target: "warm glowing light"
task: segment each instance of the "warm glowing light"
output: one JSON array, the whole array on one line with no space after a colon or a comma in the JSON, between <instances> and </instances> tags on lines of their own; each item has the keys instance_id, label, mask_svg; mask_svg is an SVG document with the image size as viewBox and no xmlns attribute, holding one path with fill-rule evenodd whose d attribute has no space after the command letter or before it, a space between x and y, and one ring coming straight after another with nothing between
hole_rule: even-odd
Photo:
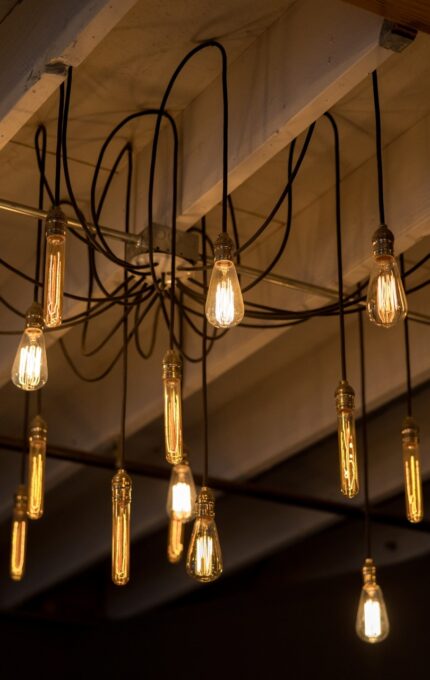
<instances>
[{"instance_id":1,"label":"warm glowing light","mask_svg":"<svg viewBox=\"0 0 430 680\"><path fill-rule=\"evenodd\" d=\"M29 456L28 479L28 499L27 514L29 518L36 520L42 517L44 508L44 489L47 435L47 427L45 422L40 416L36 416L33 420L31 424L29 436Z\"/></svg>"},{"instance_id":2,"label":"warm glowing light","mask_svg":"<svg viewBox=\"0 0 430 680\"><path fill-rule=\"evenodd\" d=\"M184 547L184 523L178 519L171 518L169 522L168 543L167 553L169 562L176 563L181 559Z\"/></svg>"},{"instance_id":3,"label":"warm glowing light","mask_svg":"<svg viewBox=\"0 0 430 680\"><path fill-rule=\"evenodd\" d=\"M419 427L413 418L407 417L403 425L402 434L403 457L405 488L406 512L408 520L413 523L417 523L421 521L424 515L420 461Z\"/></svg>"},{"instance_id":4,"label":"warm glowing light","mask_svg":"<svg viewBox=\"0 0 430 680\"><path fill-rule=\"evenodd\" d=\"M339 386L336 392L336 402L338 418L338 437L341 491L347 498L352 498L358 493L359 489L358 467L354 412L354 390L346 381L342 381Z\"/></svg>"},{"instance_id":5,"label":"warm glowing light","mask_svg":"<svg viewBox=\"0 0 430 680\"><path fill-rule=\"evenodd\" d=\"M117 585L124 585L129 581L130 571L130 530L132 481L124 469L119 469L112 480L112 580Z\"/></svg>"},{"instance_id":6,"label":"warm glowing light","mask_svg":"<svg viewBox=\"0 0 430 680\"><path fill-rule=\"evenodd\" d=\"M368 638L378 638L381 634L381 610L379 602L368 599L364 605L364 616L365 636Z\"/></svg>"},{"instance_id":7,"label":"warm glowing light","mask_svg":"<svg viewBox=\"0 0 430 680\"><path fill-rule=\"evenodd\" d=\"M394 256L394 234L383 224L375 233L373 237L373 245L375 265L369 281L367 296L367 309L370 320L377 325L387 328L391 327L407 316L407 301L402 281L396 260Z\"/></svg>"},{"instance_id":8,"label":"warm glowing light","mask_svg":"<svg viewBox=\"0 0 430 680\"><path fill-rule=\"evenodd\" d=\"M27 507L27 499L25 485L20 485L14 499L14 507L12 523L11 549L10 562L10 576L12 580L18 581L22 579L25 570L26 550L27 528L27 517L26 513Z\"/></svg>"},{"instance_id":9,"label":"warm glowing light","mask_svg":"<svg viewBox=\"0 0 430 680\"><path fill-rule=\"evenodd\" d=\"M191 470L189 466L185 461L180 464L174 466L172 470L167 501L167 512L170 517L186 522L190 520L194 516L196 496L195 486Z\"/></svg>"},{"instance_id":10,"label":"warm glowing light","mask_svg":"<svg viewBox=\"0 0 430 680\"><path fill-rule=\"evenodd\" d=\"M183 455L182 422L182 407L181 388L182 366L180 356L173 350L168 350L163 359L164 412L165 446L167 461L172 464L176 464L181 462Z\"/></svg>"},{"instance_id":11,"label":"warm glowing light","mask_svg":"<svg viewBox=\"0 0 430 680\"><path fill-rule=\"evenodd\" d=\"M207 535L197 536L196 547L196 565L195 569L196 575L203 577L209 577L212 572L213 546L213 538Z\"/></svg>"},{"instance_id":12,"label":"warm glowing light","mask_svg":"<svg viewBox=\"0 0 430 680\"><path fill-rule=\"evenodd\" d=\"M66 227L67 221L65 216L58 207L54 207L49 212L47 217L45 229L46 237L45 278L44 291L44 315L45 325L50 328L60 326L62 321L63 309L63 299L65 260Z\"/></svg>"},{"instance_id":13,"label":"warm glowing light","mask_svg":"<svg viewBox=\"0 0 430 680\"><path fill-rule=\"evenodd\" d=\"M11 378L13 383L19 388L28 391L33 391L39 389L47 382L48 376L47 360L45 342L43 331L43 326L42 311L40 307L37 303L33 303L26 315L26 326L17 351L12 368Z\"/></svg>"},{"instance_id":14,"label":"warm glowing light","mask_svg":"<svg viewBox=\"0 0 430 680\"><path fill-rule=\"evenodd\" d=\"M197 580L203 582L209 582L218 578L221 574L223 570L223 566L221 550L216 526L214 518L215 514L214 509L214 497L212 492L207 487L203 487L197 499L197 516L195 521L188 551L186 568L188 574Z\"/></svg>"},{"instance_id":15,"label":"warm glowing light","mask_svg":"<svg viewBox=\"0 0 430 680\"><path fill-rule=\"evenodd\" d=\"M363 584L357 613L356 626L357 635L363 640L372 644L383 640L389 635L389 622L382 591L376 581L376 569L372 560L368 558L365 562L363 569Z\"/></svg>"},{"instance_id":16,"label":"warm glowing light","mask_svg":"<svg viewBox=\"0 0 430 680\"><path fill-rule=\"evenodd\" d=\"M235 266L232 260L232 241L226 234L221 234L215 245L215 259L208 290L205 311L208 320L214 327L227 328L239 324L244 315L244 307L243 298Z\"/></svg>"}]
</instances>

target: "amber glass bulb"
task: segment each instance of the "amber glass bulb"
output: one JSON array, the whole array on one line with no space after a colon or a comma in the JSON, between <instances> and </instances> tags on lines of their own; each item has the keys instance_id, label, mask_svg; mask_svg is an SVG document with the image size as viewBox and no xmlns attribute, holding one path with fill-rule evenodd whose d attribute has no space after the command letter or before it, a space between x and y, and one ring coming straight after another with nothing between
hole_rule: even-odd
<instances>
[{"instance_id":1,"label":"amber glass bulb","mask_svg":"<svg viewBox=\"0 0 430 680\"><path fill-rule=\"evenodd\" d=\"M354 400L355 394L353 389L347 381L342 380L339 385L335 393L338 422L338 439L340 471L341 491L346 497L353 498L359 492L359 485L357 455L354 410Z\"/></svg>"},{"instance_id":2,"label":"amber glass bulb","mask_svg":"<svg viewBox=\"0 0 430 680\"><path fill-rule=\"evenodd\" d=\"M190 543L188 550L186 568L188 574L197 580L203 582L208 582L216 580L221 574L223 570L223 566L221 550L216 526L214 518L215 514L214 507L215 503L212 491L206 487L202 487L197 499L196 515Z\"/></svg>"},{"instance_id":3,"label":"amber glass bulb","mask_svg":"<svg viewBox=\"0 0 430 680\"><path fill-rule=\"evenodd\" d=\"M187 462L182 462L172 468L167 501L167 512L169 517L186 522L192 519L195 511L196 493L192 472L190 467Z\"/></svg>"},{"instance_id":4,"label":"amber glass bulb","mask_svg":"<svg viewBox=\"0 0 430 680\"><path fill-rule=\"evenodd\" d=\"M169 522L168 539L167 553L169 562L176 563L181 559L183 553L184 543L184 523L180 520L171 518Z\"/></svg>"},{"instance_id":5,"label":"amber glass bulb","mask_svg":"<svg viewBox=\"0 0 430 680\"><path fill-rule=\"evenodd\" d=\"M367 307L369 319L378 326L389 328L405 318L407 313L407 301L400 273L394 254L394 235L384 224L375 233L373 237L374 267L369 281L367 297Z\"/></svg>"},{"instance_id":6,"label":"amber glass bulb","mask_svg":"<svg viewBox=\"0 0 430 680\"><path fill-rule=\"evenodd\" d=\"M43 328L43 322L42 309L37 303L33 303L27 312L26 317L26 326L17 351L12 368L11 379L15 386L26 391L33 391L42 387L46 384L48 377L48 371L46 349Z\"/></svg>"},{"instance_id":7,"label":"amber glass bulb","mask_svg":"<svg viewBox=\"0 0 430 680\"><path fill-rule=\"evenodd\" d=\"M363 569L363 584L357 613L356 624L356 631L358 636L364 641L373 644L383 640L389 635L389 622L382 590L376 582L376 569L374 565L373 560L368 558L365 562Z\"/></svg>"},{"instance_id":8,"label":"amber glass bulb","mask_svg":"<svg viewBox=\"0 0 430 680\"><path fill-rule=\"evenodd\" d=\"M130 530L131 508L132 483L131 479L124 469L119 469L112 480L112 580L117 585L124 585L128 582L130 573Z\"/></svg>"},{"instance_id":9,"label":"amber glass bulb","mask_svg":"<svg viewBox=\"0 0 430 680\"><path fill-rule=\"evenodd\" d=\"M20 485L14 498L14 506L12 524L10 567L10 576L12 580L18 581L22 579L25 570L26 550L27 528L27 502L26 489L24 485Z\"/></svg>"},{"instance_id":10,"label":"amber glass bulb","mask_svg":"<svg viewBox=\"0 0 430 680\"><path fill-rule=\"evenodd\" d=\"M62 321L63 309L64 274L65 270L65 251L67 218L59 207L53 207L48 213L45 226L46 247L45 270L44 293L44 315L45 325L51 328L60 326Z\"/></svg>"},{"instance_id":11,"label":"amber glass bulb","mask_svg":"<svg viewBox=\"0 0 430 680\"><path fill-rule=\"evenodd\" d=\"M182 420L182 405L181 392L182 364L179 355L173 350L168 350L164 356L163 361L164 412L165 448L166 461L174 465L181 462L183 455Z\"/></svg>"},{"instance_id":12,"label":"amber glass bulb","mask_svg":"<svg viewBox=\"0 0 430 680\"><path fill-rule=\"evenodd\" d=\"M223 233L218 236L215 246L215 259L208 290L205 309L207 319L214 327L227 328L237 325L242 321L244 314L244 302L235 266L232 259L232 251L233 245L231 240L227 234Z\"/></svg>"},{"instance_id":13,"label":"amber glass bulb","mask_svg":"<svg viewBox=\"0 0 430 680\"><path fill-rule=\"evenodd\" d=\"M38 414L32 421L29 434L29 456L28 479L28 497L27 514L29 518L36 520L42 517L44 508L44 493L45 471L47 436L47 424Z\"/></svg>"},{"instance_id":14,"label":"amber glass bulb","mask_svg":"<svg viewBox=\"0 0 430 680\"><path fill-rule=\"evenodd\" d=\"M419 523L423 518L423 508L422 485L420 463L420 447L419 428L415 420L411 417L407 417L403 423L402 434L403 462L404 468L405 490L406 512L408 520L413 523Z\"/></svg>"}]
</instances>

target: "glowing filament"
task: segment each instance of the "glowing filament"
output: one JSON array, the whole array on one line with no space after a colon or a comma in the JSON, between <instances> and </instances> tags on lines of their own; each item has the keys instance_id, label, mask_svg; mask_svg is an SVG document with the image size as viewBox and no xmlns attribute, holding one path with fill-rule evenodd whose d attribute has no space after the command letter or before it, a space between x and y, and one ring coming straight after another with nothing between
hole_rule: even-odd
<instances>
[{"instance_id":1,"label":"glowing filament","mask_svg":"<svg viewBox=\"0 0 430 680\"><path fill-rule=\"evenodd\" d=\"M131 505L131 479L124 470L120 469L113 478L112 483L112 580L117 585L124 585L129 581L130 567L130 527Z\"/></svg>"},{"instance_id":2,"label":"glowing filament","mask_svg":"<svg viewBox=\"0 0 430 680\"><path fill-rule=\"evenodd\" d=\"M370 639L379 638L381 634L381 608L379 602L368 598L364 605L364 632L366 637Z\"/></svg>"},{"instance_id":3,"label":"glowing filament","mask_svg":"<svg viewBox=\"0 0 430 680\"><path fill-rule=\"evenodd\" d=\"M180 381L176 379L166 379L164 382L164 401L166 457L169 463L179 463L182 459L182 415L180 385Z\"/></svg>"},{"instance_id":4,"label":"glowing filament","mask_svg":"<svg viewBox=\"0 0 430 680\"><path fill-rule=\"evenodd\" d=\"M186 483L180 482L174 485L172 489L172 510L176 519L189 518L192 513L191 490L190 485Z\"/></svg>"},{"instance_id":5,"label":"glowing filament","mask_svg":"<svg viewBox=\"0 0 430 680\"><path fill-rule=\"evenodd\" d=\"M167 552L168 560L172 563L178 562L181 558L184 546L184 525L182 521L172 518L169 523L168 546Z\"/></svg>"},{"instance_id":6,"label":"glowing filament","mask_svg":"<svg viewBox=\"0 0 430 680\"><path fill-rule=\"evenodd\" d=\"M211 536L206 535L197 536L196 547L196 553L195 572L197 576L206 577L211 576L213 569L212 563L213 555L213 540Z\"/></svg>"},{"instance_id":7,"label":"glowing filament","mask_svg":"<svg viewBox=\"0 0 430 680\"><path fill-rule=\"evenodd\" d=\"M219 325L223 327L229 326L233 323L235 315L235 298L233 286L230 277L225 276L232 263L218 263L216 264L224 275L218 283L216 290L215 315Z\"/></svg>"},{"instance_id":8,"label":"glowing filament","mask_svg":"<svg viewBox=\"0 0 430 680\"><path fill-rule=\"evenodd\" d=\"M399 302L397 292L397 288L395 276L391 270L387 271L383 271L379 274L377 282L377 297L376 302L378 314L383 324L392 324L396 319L398 312Z\"/></svg>"},{"instance_id":9,"label":"glowing filament","mask_svg":"<svg viewBox=\"0 0 430 680\"><path fill-rule=\"evenodd\" d=\"M63 305L64 271L65 259L65 237L57 235L47 238L47 249L46 258L45 277L44 316L46 327L57 327L62 323Z\"/></svg>"},{"instance_id":10,"label":"glowing filament","mask_svg":"<svg viewBox=\"0 0 430 680\"><path fill-rule=\"evenodd\" d=\"M32 519L39 519L43 514L44 490L45 459L46 453L46 443L38 441L30 443L29 462L28 506L27 514Z\"/></svg>"},{"instance_id":11,"label":"glowing filament","mask_svg":"<svg viewBox=\"0 0 430 680\"><path fill-rule=\"evenodd\" d=\"M354 416L351 413L343 411L338 415L338 433L340 461L341 489L342 493L349 498L353 497L357 494L359 489L357 455L356 448Z\"/></svg>"},{"instance_id":12,"label":"glowing filament","mask_svg":"<svg viewBox=\"0 0 430 680\"><path fill-rule=\"evenodd\" d=\"M42 348L33 344L30 344L20 349L19 360L19 382L22 387L27 390L35 389L39 385L41 378L42 356Z\"/></svg>"},{"instance_id":13,"label":"glowing filament","mask_svg":"<svg viewBox=\"0 0 430 680\"><path fill-rule=\"evenodd\" d=\"M22 579L24 573L26 549L26 543L27 523L25 519L13 520L12 531L11 559L10 566L10 575L12 579L17 581Z\"/></svg>"}]
</instances>

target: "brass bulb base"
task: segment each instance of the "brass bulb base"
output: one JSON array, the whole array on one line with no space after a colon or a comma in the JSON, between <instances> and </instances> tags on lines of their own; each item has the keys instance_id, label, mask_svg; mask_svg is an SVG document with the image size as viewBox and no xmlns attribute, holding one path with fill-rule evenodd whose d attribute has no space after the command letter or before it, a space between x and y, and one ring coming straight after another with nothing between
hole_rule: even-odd
<instances>
[{"instance_id":1,"label":"brass bulb base","mask_svg":"<svg viewBox=\"0 0 430 680\"><path fill-rule=\"evenodd\" d=\"M345 380L341 380L335 392L336 405L337 411L349 410L353 410L355 401L355 394L354 390L350 384Z\"/></svg>"},{"instance_id":2,"label":"brass bulb base","mask_svg":"<svg viewBox=\"0 0 430 680\"><path fill-rule=\"evenodd\" d=\"M394 233L385 225L381 225L374 233L372 238L373 252L375 258L394 257Z\"/></svg>"},{"instance_id":3,"label":"brass bulb base","mask_svg":"<svg viewBox=\"0 0 430 680\"><path fill-rule=\"evenodd\" d=\"M202 487L198 495L196 505L196 516L203 518L213 518L215 515L215 498L213 493L211 489L207 487Z\"/></svg>"},{"instance_id":4,"label":"brass bulb base","mask_svg":"<svg viewBox=\"0 0 430 680\"><path fill-rule=\"evenodd\" d=\"M366 558L364 565L362 569L363 579L363 584L369 584L376 585L376 568L374 564L373 559L369 558Z\"/></svg>"},{"instance_id":5,"label":"brass bulb base","mask_svg":"<svg viewBox=\"0 0 430 680\"><path fill-rule=\"evenodd\" d=\"M66 233L67 223L67 219L65 215L61 209L57 206L53 206L49 211L46 218L45 225L45 234L47 238L54 236L60 236L65 237Z\"/></svg>"},{"instance_id":6,"label":"brass bulb base","mask_svg":"<svg viewBox=\"0 0 430 680\"><path fill-rule=\"evenodd\" d=\"M215 243L214 248L214 257L215 261L224 260L232 260L233 244L231 239L226 232L222 232L218 237Z\"/></svg>"},{"instance_id":7,"label":"brass bulb base","mask_svg":"<svg viewBox=\"0 0 430 680\"><path fill-rule=\"evenodd\" d=\"M27 490L25 485L20 484L14 496L14 519L18 521L26 519L27 507Z\"/></svg>"},{"instance_id":8,"label":"brass bulb base","mask_svg":"<svg viewBox=\"0 0 430 680\"><path fill-rule=\"evenodd\" d=\"M29 432L29 439L30 443L34 441L47 441L47 436L48 432L46 423L40 415L36 415L34 419L32 420Z\"/></svg>"},{"instance_id":9,"label":"brass bulb base","mask_svg":"<svg viewBox=\"0 0 430 680\"><path fill-rule=\"evenodd\" d=\"M167 350L163 358L162 367L162 376L163 380L167 380L182 379L182 362L180 357L178 353L174 350Z\"/></svg>"},{"instance_id":10,"label":"brass bulb base","mask_svg":"<svg viewBox=\"0 0 430 680\"><path fill-rule=\"evenodd\" d=\"M26 328L38 329L43 330L44 326L43 311L41 306L38 302L33 302L26 312L25 323Z\"/></svg>"},{"instance_id":11,"label":"brass bulb base","mask_svg":"<svg viewBox=\"0 0 430 680\"><path fill-rule=\"evenodd\" d=\"M126 504L131 502L132 484L131 479L127 473L123 468L119 468L112 480L112 500L115 502L120 502Z\"/></svg>"},{"instance_id":12,"label":"brass bulb base","mask_svg":"<svg viewBox=\"0 0 430 680\"><path fill-rule=\"evenodd\" d=\"M406 443L410 442L415 443L419 442L420 432L419 427L417 423L413 417L407 416L403 422L402 431L402 440Z\"/></svg>"}]
</instances>

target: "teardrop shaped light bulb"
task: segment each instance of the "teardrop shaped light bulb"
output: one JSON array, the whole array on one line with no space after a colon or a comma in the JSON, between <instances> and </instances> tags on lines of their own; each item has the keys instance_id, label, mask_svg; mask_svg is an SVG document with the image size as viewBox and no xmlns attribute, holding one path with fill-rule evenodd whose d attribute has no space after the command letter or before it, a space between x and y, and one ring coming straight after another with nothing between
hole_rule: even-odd
<instances>
[{"instance_id":1,"label":"teardrop shaped light bulb","mask_svg":"<svg viewBox=\"0 0 430 680\"><path fill-rule=\"evenodd\" d=\"M353 389L348 382L343 380L340 383L335 393L338 422L338 439L340 471L341 491L347 498L352 498L358 494L359 486L358 466L354 410L354 404L355 394Z\"/></svg>"},{"instance_id":2,"label":"teardrop shaped light bulb","mask_svg":"<svg viewBox=\"0 0 430 680\"><path fill-rule=\"evenodd\" d=\"M182 414L182 402L181 389L182 367L181 359L177 352L173 350L168 350L163 357L163 369L164 411L165 449L166 460L171 464L177 464L181 462L183 455Z\"/></svg>"},{"instance_id":3,"label":"teardrop shaped light bulb","mask_svg":"<svg viewBox=\"0 0 430 680\"><path fill-rule=\"evenodd\" d=\"M15 581L20 581L23 577L25 569L27 532L27 500L26 489L24 485L19 485L17 492L14 498L14 504L12 526L10 564L10 578Z\"/></svg>"},{"instance_id":4,"label":"teardrop shaped light bulb","mask_svg":"<svg viewBox=\"0 0 430 680\"><path fill-rule=\"evenodd\" d=\"M169 562L173 564L179 562L182 556L184 547L184 523L180 520L173 518L171 518L169 522L168 541L167 554Z\"/></svg>"},{"instance_id":5,"label":"teardrop shaped light bulb","mask_svg":"<svg viewBox=\"0 0 430 680\"><path fill-rule=\"evenodd\" d=\"M40 415L36 415L31 424L29 435L29 455L28 478L28 495L27 514L30 519L35 520L42 518L44 507L44 489L47 437L47 425Z\"/></svg>"},{"instance_id":6,"label":"teardrop shaped light bulb","mask_svg":"<svg viewBox=\"0 0 430 680\"><path fill-rule=\"evenodd\" d=\"M215 522L215 512L214 508L215 504L214 496L211 490L206 487L202 487L197 499L196 508L196 517L193 528L190 544L188 550L186 566L187 573L200 582L208 582L216 580L221 574L223 570L222 554Z\"/></svg>"},{"instance_id":7,"label":"teardrop shaped light bulb","mask_svg":"<svg viewBox=\"0 0 430 680\"><path fill-rule=\"evenodd\" d=\"M46 249L45 266L44 293L44 320L47 327L52 328L60 326L62 322L63 308L64 275L65 271L65 252L67 219L65 215L58 206L54 206L48 213L45 226Z\"/></svg>"},{"instance_id":8,"label":"teardrop shaped light bulb","mask_svg":"<svg viewBox=\"0 0 430 680\"><path fill-rule=\"evenodd\" d=\"M17 351L12 368L11 378L14 385L26 391L33 391L39 389L45 385L48 379L48 370L45 340L43 330L43 318L41 306L37 303L33 303L27 312L26 317L26 326Z\"/></svg>"},{"instance_id":9,"label":"teardrop shaped light bulb","mask_svg":"<svg viewBox=\"0 0 430 680\"><path fill-rule=\"evenodd\" d=\"M363 585L359 602L356 621L356 634L364 641L373 644L383 640L389 635L389 622L382 590L376 582L376 569L374 565L373 560L368 558L365 562L363 569Z\"/></svg>"},{"instance_id":10,"label":"teardrop shaped light bulb","mask_svg":"<svg viewBox=\"0 0 430 680\"><path fill-rule=\"evenodd\" d=\"M406 512L408 520L413 523L417 523L421 521L424 515L423 506L422 484L420 464L420 455L419 428L415 420L411 417L407 417L403 423L402 434L403 462L404 470L405 490Z\"/></svg>"},{"instance_id":11,"label":"teardrop shaped light bulb","mask_svg":"<svg viewBox=\"0 0 430 680\"><path fill-rule=\"evenodd\" d=\"M112 480L112 579L114 584L119 585L124 585L128 583L130 575L130 531L131 509L132 480L124 469L119 469L114 476Z\"/></svg>"},{"instance_id":12,"label":"teardrop shaped light bulb","mask_svg":"<svg viewBox=\"0 0 430 680\"><path fill-rule=\"evenodd\" d=\"M195 486L192 472L185 457L183 462L177 465L172 468L167 500L167 512L169 517L186 522L190 521L193 517L195 512L196 494Z\"/></svg>"},{"instance_id":13,"label":"teardrop shaped light bulb","mask_svg":"<svg viewBox=\"0 0 430 680\"><path fill-rule=\"evenodd\" d=\"M394 254L394 235L384 224L375 233L373 239L374 265L369 282L367 296L367 307L369 319L378 326L389 328L395 325L399 320L403 320L407 314L407 301L399 269Z\"/></svg>"},{"instance_id":14,"label":"teardrop shaped light bulb","mask_svg":"<svg viewBox=\"0 0 430 680\"><path fill-rule=\"evenodd\" d=\"M229 236L225 233L221 233L215 244L215 258L207 295L205 310L206 316L210 324L218 328L228 328L237 325L242 321L244 314L244 302L235 266L232 257L233 244Z\"/></svg>"}]
</instances>

